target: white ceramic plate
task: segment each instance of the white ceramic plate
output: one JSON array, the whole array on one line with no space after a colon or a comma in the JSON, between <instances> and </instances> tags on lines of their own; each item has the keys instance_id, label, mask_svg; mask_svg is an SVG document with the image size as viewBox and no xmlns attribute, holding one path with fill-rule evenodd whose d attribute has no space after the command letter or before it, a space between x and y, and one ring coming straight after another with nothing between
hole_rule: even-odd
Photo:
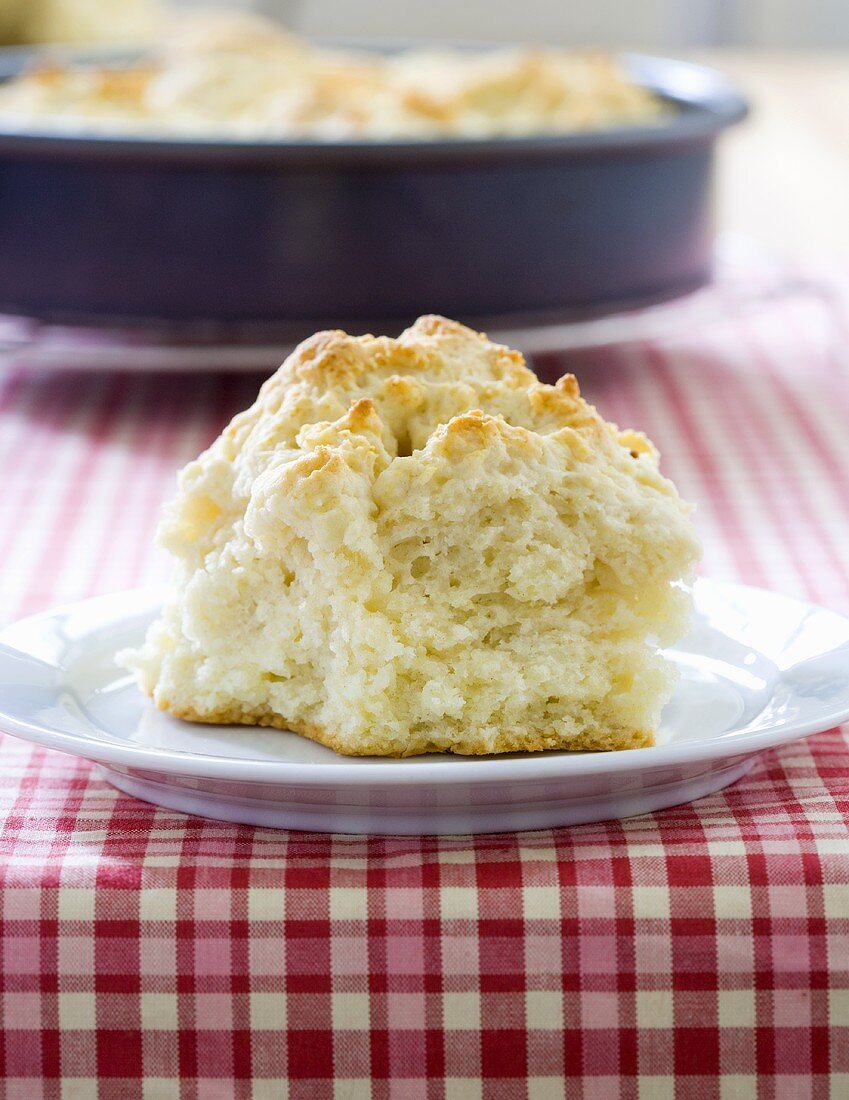
<instances>
[{"instance_id":1,"label":"white ceramic plate","mask_svg":"<svg viewBox=\"0 0 849 1100\"><path fill-rule=\"evenodd\" d=\"M18 622L0 634L0 727L31 741L96 761L111 784L142 799L189 813L266 826L352 833L463 833L541 828L629 816L689 801L733 783L770 747L835 726L849 716L849 620L820 608L761 590L702 580L696 584L696 616L690 636L668 654L681 670L680 683L664 714L657 747L608 753L549 753L476 758L435 755L404 760L344 757L289 732L187 724L158 712L114 662L115 651L138 642L157 609L157 594L137 591L93 599Z\"/></svg>"}]
</instances>

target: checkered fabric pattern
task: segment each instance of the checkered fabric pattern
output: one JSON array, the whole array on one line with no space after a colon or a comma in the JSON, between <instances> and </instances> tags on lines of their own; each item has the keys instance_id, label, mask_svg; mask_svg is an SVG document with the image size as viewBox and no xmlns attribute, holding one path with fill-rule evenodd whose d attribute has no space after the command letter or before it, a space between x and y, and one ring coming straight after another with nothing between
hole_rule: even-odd
<instances>
[{"instance_id":1,"label":"checkered fabric pattern","mask_svg":"<svg viewBox=\"0 0 849 1100\"><path fill-rule=\"evenodd\" d=\"M1 1094L4 1100L98 1100L388 1098L403 1100L554 1100L558 1098L661 1100L787 1100L849 1096L849 759L845 735L835 729L768 754L734 787L681 807L625 821L513 835L437 838L362 838L278 832L195 819L137 802L107 786L87 763L5 737L0 745ZM607 417L648 430L684 494L698 502L707 574L759 584L849 611L849 373L833 301L804 296L727 317L705 329L683 323L676 339L583 354L570 364ZM149 549L152 527L177 467L200 449L256 390L255 378L18 375L5 378L0 395L0 593L4 617L162 577L164 562ZM562 370L565 362L546 357L536 364L543 375Z\"/></svg>"}]
</instances>

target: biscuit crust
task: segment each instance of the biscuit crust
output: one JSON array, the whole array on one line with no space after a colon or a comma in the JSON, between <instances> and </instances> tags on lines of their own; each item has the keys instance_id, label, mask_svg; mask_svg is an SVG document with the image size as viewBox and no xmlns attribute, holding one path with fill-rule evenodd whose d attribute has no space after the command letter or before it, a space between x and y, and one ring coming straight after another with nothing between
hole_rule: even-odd
<instances>
[{"instance_id":1,"label":"biscuit crust","mask_svg":"<svg viewBox=\"0 0 849 1100\"><path fill-rule=\"evenodd\" d=\"M474 756L553 751L611 751L650 747L656 743L653 731L622 732L603 737L578 735L566 741L554 731L534 733L526 730L501 730L486 743L473 739L440 743L439 739L406 739L404 750L381 754L397 758L447 752L458 755ZM219 725L239 725L270 728L295 733L333 750L341 755L366 756L374 754L351 748L346 740L319 725L271 713L261 714L251 713L239 707L203 714L189 706L179 707L160 697L156 702L160 709L183 721Z\"/></svg>"}]
</instances>

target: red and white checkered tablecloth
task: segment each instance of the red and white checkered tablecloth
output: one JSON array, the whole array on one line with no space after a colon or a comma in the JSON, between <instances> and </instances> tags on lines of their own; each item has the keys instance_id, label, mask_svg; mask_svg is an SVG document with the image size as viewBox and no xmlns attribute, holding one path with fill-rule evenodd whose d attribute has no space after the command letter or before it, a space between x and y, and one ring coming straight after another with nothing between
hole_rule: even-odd
<instances>
[{"instance_id":1,"label":"red and white checkered tablecloth","mask_svg":"<svg viewBox=\"0 0 849 1100\"><path fill-rule=\"evenodd\" d=\"M5 737L0 744L0 921L2 926L0 1092L4 1100L203 1100L397 1097L401 1100L554 1100L561 1097L709 1100L849 1097L849 757L845 735L835 729L770 753L738 785L689 805L625 821L514 835L441 838L361 838L278 832L184 817L117 794L86 763ZM849 366L833 301L801 295L703 325L683 324L676 339L583 354L575 363L586 392L611 419L646 429L663 451L666 470L698 505L706 574L767 586L849 612ZM17 374L3 380L0 413L0 605L7 620L52 604L160 579L166 564L150 548L160 501L171 492L175 469L203 446L257 389L255 378ZM566 365L548 357L537 364L546 373Z\"/></svg>"}]
</instances>

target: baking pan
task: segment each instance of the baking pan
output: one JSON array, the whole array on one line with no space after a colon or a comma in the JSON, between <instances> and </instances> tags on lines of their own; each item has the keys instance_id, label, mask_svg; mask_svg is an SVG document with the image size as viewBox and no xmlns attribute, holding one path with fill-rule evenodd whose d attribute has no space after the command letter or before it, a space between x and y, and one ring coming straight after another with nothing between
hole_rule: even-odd
<instances>
[{"instance_id":1,"label":"baking pan","mask_svg":"<svg viewBox=\"0 0 849 1100\"><path fill-rule=\"evenodd\" d=\"M501 139L388 142L221 141L0 130L0 312L65 323L214 322L297 335L325 325L402 325L421 312L440 312L472 322L495 318L514 323L604 312L685 293L709 280L712 248L711 186L716 138L725 127L745 117L747 104L722 76L707 68L662 58L628 54L622 59L630 76L662 96L675 109L660 124L574 134ZM37 55L15 49L0 58L0 79L33 63Z\"/></svg>"}]
</instances>

